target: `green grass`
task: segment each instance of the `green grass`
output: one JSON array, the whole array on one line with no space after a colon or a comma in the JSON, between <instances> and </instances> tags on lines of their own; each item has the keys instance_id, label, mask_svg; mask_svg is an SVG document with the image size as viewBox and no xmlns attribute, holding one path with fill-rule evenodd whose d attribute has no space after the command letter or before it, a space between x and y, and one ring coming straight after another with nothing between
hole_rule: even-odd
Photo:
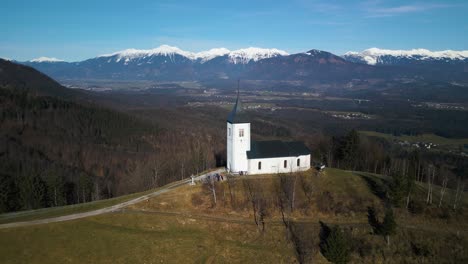
<instances>
[{"instance_id":1,"label":"green grass","mask_svg":"<svg viewBox=\"0 0 468 264\"><path fill-rule=\"evenodd\" d=\"M255 261L257 263L290 263L293 259L293 251L284 240L283 233L273 229L261 236L253 224L231 224L227 225L198 219L193 221L172 216L167 216L132 213L114 213L68 222L3 230L0 230L0 263L180 263L204 263L208 262L223 263L229 262L244 263Z\"/></svg>"},{"instance_id":2,"label":"green grass","mask_svg":"<svg viewBox=\"0 0 468 264\"><path fill-rule=\"evenodd\" d=\"M45 208L34 210L14 212L10 213L0 214L0 224L15 222L25 221L36 220L67 215L71 214L80 213L91 211L108 207L124 202L134 199L139 197L156 191L162 188L178 183L179 182L175 182L159 188L157 188L142 192L121 196L115 198L85 203L57 207ZM203 174L212 170L207 170L207 171L199 173L199 175Z\"/></svg>"},{"instance_id":3,"label":"green grass","mask_svg":"<svg viewBox=\"0 0 468 264\"><path fill-rule=\"evenodd\" d=\"M403 135L401 136L396 136L389 134L371 131L360 131L360 133L367 136L378 137L384 138L390 140L394 140L407 141L411 143L421 142L428 143L433 143L439 145L458 146L468 144L468 138L447 138L435 135L436 134L424 134L416 136Z\"/></svg>"},{"instance_id":4,"label":"green grass","mask_svg":"<svg viewBox=\"0 0 468 264\"><path fill-rule=\"evenodd\" d=\"M99 209L104 208L130 200L138 197L156 191L154 190L149 190L149 191L127 195L114 198L86 203L65 206L46 208L34 210L16 212L12 213L0 214L0 224L23 221L35 220L61 216L72 214L85 212Z\"/></svg>"}]
</instances>

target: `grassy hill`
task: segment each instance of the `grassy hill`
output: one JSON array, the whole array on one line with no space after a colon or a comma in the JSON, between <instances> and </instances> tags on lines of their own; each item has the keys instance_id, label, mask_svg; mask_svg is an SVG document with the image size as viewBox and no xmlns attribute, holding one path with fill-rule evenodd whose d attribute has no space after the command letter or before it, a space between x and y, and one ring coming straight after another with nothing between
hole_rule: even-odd
<instances>
[{"instance_id":1,"label":"grassy hill","mask_svg":"<svg viewBox=\"0 0 468 264\"><path fill-rule=\"evenodd\" d=\"M337 225L348 235L352 263L461 263L468 261L468 226L466 210L468 197L464 196L458 211L449 210L453 194L450 190L439 209L436 205L424 206L421 210L409 212L404 208L394 208L398 227L391 244L387 246L383 237L374 233L369 221L369 208L373 208L379 220L383 217L389 179L385 176L332 169L328 169L318 175L315 171L292 175L267 175L238 177L215 183L217 199L215 204L210 186L202 183L195 186L187 185L114 213L67 222L0 230L0 263L46 263L60 261L71 263L243 263L295 263L327 263L320 246L324 229ZM424 197L426 186L419 183L413 200L420 202ZM263 217L264 227L255 224L253 204ZM434 200L439 199L437 187L434 191ZM291 208L291 197L294 188L294 204Z\"/></svg>"}]
</instances>

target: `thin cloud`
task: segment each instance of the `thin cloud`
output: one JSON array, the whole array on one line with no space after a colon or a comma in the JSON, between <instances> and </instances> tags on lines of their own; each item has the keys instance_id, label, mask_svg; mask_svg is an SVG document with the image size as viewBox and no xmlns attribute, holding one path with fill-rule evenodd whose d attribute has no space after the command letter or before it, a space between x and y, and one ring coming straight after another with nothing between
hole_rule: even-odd
<instances>
[{"instance_id":1,"label":"thin cloud","mask_svg":"<svg viewBox=\"0 0 468 264\"><path fill-rule=\"evenodd\" d=\"M297 0L295 3L301 8L311 12L317 13L330 14L336 14L346 10L346 5L339 1L335 1L327 0L329 1L317 0L312 1L308 0Z\"/></svg>"},{"instance_id":2,"label":"thin cloud","mask_svg":"<svg viewBox=\"0 0 468 264\"><path fill-rule=\"evenodd\" d=\"M413 13L423 12L436 9L440 9L451 8L456 7L456 5L444 4L436 4L419 3L415 4L403 5L391 7L385 7L369 6L365 9L368 14L367 18L368 17L389 17Z\"/></svg>"},{"instance_id":3,"label":"thin cloud","mask_svg":"<svg viewBox=\"0 0 468 264\"><path fill-rule=\"evenodd\" d=\"M350 23L345 22L327 21L308 21L307 23L311 25L315 25L330 26L338 26L349 25Z\"/></svg>"}]
</instances>

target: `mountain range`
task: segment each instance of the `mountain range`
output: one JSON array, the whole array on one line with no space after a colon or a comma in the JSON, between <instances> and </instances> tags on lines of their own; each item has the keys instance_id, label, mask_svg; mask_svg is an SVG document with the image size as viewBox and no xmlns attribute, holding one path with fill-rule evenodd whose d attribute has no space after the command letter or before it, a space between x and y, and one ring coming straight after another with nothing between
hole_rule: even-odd
<instances>
[{"instance_id":1,"label":"mountain range","mask_svg":"<svg viewBox=\"0 0 468 264\"><path fill-rule=\"evenodd\" d=\"M468 51L431 51L422 49L408 50L386 50L374 48L368 49L361 52L347 52L342 57L325 51L312 49L306 52L291 54L278 49L249 48L230 51L224 48L217 48L196 53L182 50L176 47L164 45L154 49L146 50L129 49L77 62L67 62L54 58L43 57L21 63L32 67L56 79L95 79L178 81L187 80L214 80L235 79L239 78L261 80L300 80L312 82L337 82L355 79L388 79L411 78L453 81L468 80Z\"/></svg>"}]
</instances>

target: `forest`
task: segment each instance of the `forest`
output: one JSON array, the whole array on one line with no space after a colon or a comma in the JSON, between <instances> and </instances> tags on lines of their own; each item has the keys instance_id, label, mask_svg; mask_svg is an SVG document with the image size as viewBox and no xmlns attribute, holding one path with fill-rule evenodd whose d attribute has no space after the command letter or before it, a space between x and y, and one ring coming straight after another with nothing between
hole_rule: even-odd
<instances>
[{"instance_id":1,"label":"forest","mask_svg":"<svg viewBox=\"0 0 468 264\"><path fill-rule=\"evenodd\" d=\"M146 190L189 177L210 168L225 166L225 119L229 110L218 106L188 107L184 102L201 99L173 94L112 93L102 94L66 88L31 68L1 60L0 88L0 212L7 212L73 204L104 199ZM434 124L431 120L456 124L449 129L440 129L451 135L464 134L463 120L467 118L465 113L456 112L457 120L440 118L452 112L434 112L433 118L425 112L421 112L426 118L424 123L411 121L407 119L393 123L387 119L350 121L342 122L328 118L323 112L311 111L305 113L287 109L274 112L248 111L252 121L252 134L254 139L265 139L302 140L311 148L313 163L349 170L391 175L397 173L403 177L464 191L467 179L468 159L460 155L443 152L405 149L380 138L362 135L356 129L382 130L402 133L409 131L415 134L427 131L428 127ZM373 107L337 102L332 106L320 101L307 101L322 104L321 110L336 109L336 105L343 107L366 107L396 121L404 114L399 106L394 112ZM289 106L318 107L313 105L304 105L304 101L291 100L278 102Z\"/></svg>"}]
</instances>

